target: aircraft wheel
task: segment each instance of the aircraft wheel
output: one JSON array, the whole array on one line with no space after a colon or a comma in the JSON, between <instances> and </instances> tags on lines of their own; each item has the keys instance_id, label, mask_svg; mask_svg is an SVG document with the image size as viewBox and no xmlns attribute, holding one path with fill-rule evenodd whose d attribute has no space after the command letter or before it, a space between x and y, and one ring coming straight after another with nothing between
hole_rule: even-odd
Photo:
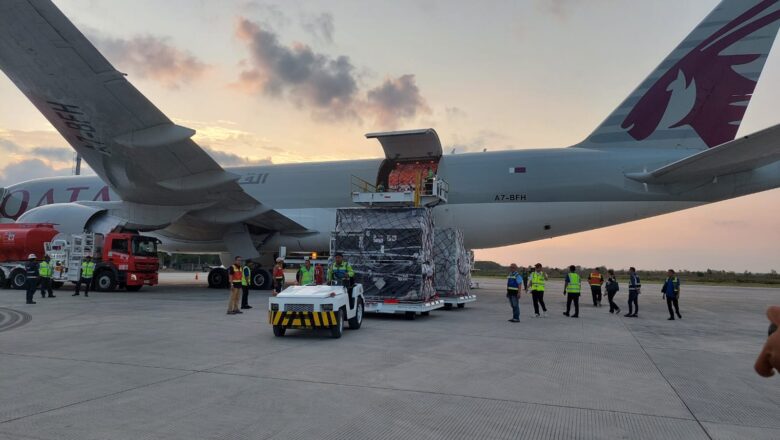
<instances>
[{"instance_id":1,"label":"aircraft wheel","mask_svg":"<svg viewBox=\"0 0 780 440\"><path fill-rule=\"evenodd\" d=\"M251 275L251 288L255 290L267 290L271 288L271 284L272 280L271 275L268 270L262 269L255 269Z\"/></svg>"},{"instance_id":2,"label":"aircraft wheel","mask_svg":"<svg viewBox=\"0 0 780 440\"><path fill-rule=\"evenodd\" d=\"M213 268L209 273L207 278L208 280L208 284L210 288L225 288L229 286L228 279L228 273L226 269L222 268Z\"/></svg>"}]
</instances>

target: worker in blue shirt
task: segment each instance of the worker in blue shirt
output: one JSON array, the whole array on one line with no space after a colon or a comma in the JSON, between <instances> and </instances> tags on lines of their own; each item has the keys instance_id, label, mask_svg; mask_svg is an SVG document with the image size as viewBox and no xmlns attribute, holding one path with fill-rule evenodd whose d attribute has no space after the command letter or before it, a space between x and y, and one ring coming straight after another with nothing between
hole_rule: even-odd
<instances>
[{"instance_id":1,"label":"worker in blue shirt","mask_svg":"<svg viewBox=\"0 0 780 440\"><path fill-rule=\"evenodd\" d=\"M625 317L638 317L638 297L641 292L641 282L639 276L638 276L634 267L629 267L629 282L628 305L629 310Z\"/></svg>"},{"instance_id":2,"label":"worker in blue shirt","mask_svg":"<svg viewBox=\"0 0 780 440\"><path fill-rule=\"evenodd\" d=\"M668 269L667 278L664 283L662 290L663 298L665 298L670 316L667 320L675 320L674 312L676 312L677 318L682 319L679 309L678 301L680 293L680 282L673 269Z\"/></svg>"},{"instance_id":3,"label":"worker in blue shirt","mask_svg":"<svg viewBox=\"0 0 780 440\"><path fill-rule=\"evenodd\" d=\"M510 272L507 278L507 297L512 308L512 317L508 322L520 322L520 312L519 299L521 294L520 290L523 285L523 277L518 271L518 266L513 263L510 266Z\"/></svg>"}]
</instances>

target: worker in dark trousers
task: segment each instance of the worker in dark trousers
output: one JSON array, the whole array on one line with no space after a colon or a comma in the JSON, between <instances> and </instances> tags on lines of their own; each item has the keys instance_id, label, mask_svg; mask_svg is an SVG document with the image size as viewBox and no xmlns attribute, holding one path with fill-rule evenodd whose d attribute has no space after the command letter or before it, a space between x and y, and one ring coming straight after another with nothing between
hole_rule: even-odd
<instances>
[{"instance_id":1,"label":"worker in dark trousers","mask_svg":"<svg viewBox=\"0 0 780 440\"><path fill-rule=\"evenodd\" d=\"M662 290L663 296L666 300L670 317L667 320L675 320L675 311L678 318L682 319L679 309L680 282L678 276L677 278L673 269L668 269L667 278L664 283Z\"/></svg>"},{"instance_id":2,"label":"worker in dark trousers","mask_svg":"<svg viewBox=\"0 0 780 440\"><path fill-rule=\"evenodd\" d=\"M242 267L242 288L241 309L250 309L253 307L248 304L249 287L251 283L251 270L249 266L252 260L246 260L245 264Z\"/></svg>"},{"instance_id":3,"label":"worker in dark trousers","mask_svg":"<svg viewBox=\"0 0 780 440\"><path fill-rule=\"evenodd\" d=\"M604 282L603 276L598 268L595 268L590 274L588 280L592 294L593 302L594 307L600 307L602 298L602 286Z\"/></svg>"},{"instance_id":4,"label":"worker in dark trousers","mask_svg":"<svg viewBox=\"0 0 780 440\"><path fill-rule=\"evenodd\" d=\"M25 265L26 281L26 304L37 304L33 299L38 286L39 278L39 265L36 260L37 258L35 254L29 254L28 261Z\"/></svg>"},{"instance_id":5,"label":"worker in dark trousers","mask_svg":"<svg viewBox=\"0 0 780 440\"><path fill-rule=\"evenodd\" d=\"M73 296L80 296L80 290L82 283L84 286L84 296L88 297L89 290L92 282L95 268L95 264L92 260L91 256L87 255L82 262L80 273L79 280L76 285L76 290Z\"/></svg>"},{"instance_id":6,"label":"worker in dark trousers","mask_svg":"<svg viewBox=\"0 0 780 440\"><path fill-rule=\"evenodd\" d=\"M630 267L629 272L629 282L628 305L629 310L625 317L638 317L638 297L641 292L641 282L639 277L634 267Z\"/></svg>"},{"instance_id":7,"label":"worker in dark trousers","mask_svg":"<svg viewBox=\"0 0 780 440\"><path fill-rule=\"evenodd\" d=\"M540 316L547 317L547 310L544 302L545 282L548 278L547 274L542 271L542 264L537 263L534 270L530 275L530 287L532 298L532 302L534 307L535 317L539 318ZM542 315L540 315L539 309L540 305L542 310Z\"/></svg>"},{"instance_id":8,"label":"worker in dark trousers","mask_svg":"<svg viewBox=\"0 0 780 440\"><path fill-rule=\"evenodd\" d=\"M520 322L520 312L519 299L521 294L520 291L523 281L521 274L518 272L518 268L516 264L512 263L510 266L510 271L507 278L507 294L506 294L512 309L512 318L507 321L512 322Z\"/></svg>"},{"instance_id":9,"label":"worker in dark trousers","mask_svg":"<svg viewBox=\"0 0 780 440\"><path fill-rule=\"evenodd\" d=\"M613 269L608 269L608 278L606 282L605 289L607 293L607 296L610 307L609 314L616 314L620 313L620 309L614 301L614 297L619 290L619 284L616 277Z\"/></svg>"},{"instance_id":10,"label":"worker in dark trousers","mask_svg":"<svg viewBox=\"0 0 780 440\"><path fill-rule=\"evenodd\" d=\"M576 267L572 264L569 268L569 272L566 276L564 287L564 295L567 296L567 307L566 312L562 313L566 316L570 316L573 318L578 318L579 314L579 300L581 292L581 280L579 274L576 273ZM575 310L573 315L570 315L570 309L573 302Z\"/></svg>"},{"instance_id":11,"label":"worker in dark trousers","mask_svg":"<svg viewBox=\"0 0 780 440\"><path fill-rule=\"evenodd\" d=\"M530 274L533 270L529 267L530 268L523 267L520 273L523 279L523 288L526 292L527 294L528 290L528 286L530 275Z\"/></svg>"},{"instance_id":12,"label":"worker in dark trousers","mask_svg":"<svg viewBox=\"0 0 780 440\"><path fill-rule=\"evenodd\" d=\"M46 297L46 292L48 292L48 297L51 298L57 297L53 294L52 283L52 279L53 269L51 264L49 255L45 255L43 261L39 264L39 268L40 286L42 299Z\"/></svg>"}]
</instances>

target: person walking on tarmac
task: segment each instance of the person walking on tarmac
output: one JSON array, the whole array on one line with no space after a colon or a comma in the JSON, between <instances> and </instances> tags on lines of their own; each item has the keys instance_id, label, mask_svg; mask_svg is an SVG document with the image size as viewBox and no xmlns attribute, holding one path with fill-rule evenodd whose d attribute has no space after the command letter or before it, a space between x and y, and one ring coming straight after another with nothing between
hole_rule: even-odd
<instances>
[{"instance_id":1,"label":"person walking on tarmac","mask_svg":"<svg viewBox=\"0 0 780 440\"><path fill-rule=\"evenodd\" d=\"M84 285L84 296L88 297L89 290L92 283L95 268L95 264L92 260L92 256L87 255L82 262L80 271L79 280L76 285L76 289L74 294L72 296L80 296L80 288L83 283Z\"/></svg>"},{"instance_id":2,"label":"person walking on tarmac","mask_svg":"<svg viewBox=\"0 0 780 440\"><path fill-rule=\"evenodd\" d=\"M628 306L629 310L625 317L638 317L638 297L641 292L641 282L639 277L636 273L636 269L633 267L629 267L629 283Z\"/></svg>"},{"instance_id":3,"label":"person walking on tarmac","mask_svg":"<svg viewBox=\"0 0 780 440\"><path fill-rule=\"evenodd\" d=\"M242 259L240 256L236 256L233 263L228 270L228 272L230 283L230 294L227 312L228 315L243 314L239 309L239 300L242 288L244 276L242 268Z\"/></svg>"},{"instance_id":4,"label":"person walking on tarmac","mask_svg":"<svg viewBox=\"0 0 780 440\"><path fill-rule=\"evenodd\" d=\"M608 278L605 287L607 294L608 301L610 306L610 314L614 313L616 314L620 313L620 309L614 301L614 297L619 290L619 284L616 277L613 269L608 269Z\"/></svg>"},{"instance_id":5,"label":"person walking on tarmac","mask_svg":"<svg viewBox=\"0 0 780 440\"><path fill-rule=\"evenodd\" d=\"M528 285L531 271L532 272L533 272L532 268L526 268L524 265L520 273L523 279L523 288L526 292L527 294L528 290Z\"/></svg>"},{"instance_id":6,"label":"person walking on tarmac","mask_svg":"<svg viewBox=\"0 0 780 440\"><path fill-rule=\"evenodd\" d=\"M570 316L573 318L578 318L579 314L579 301L581 290L581 280L579 274L576 273L576 267L572 264L569 268L569 272L566 277L564 287L564 293L567 297L567 305L566 312L562 313L566 316ZM573 315L570 315L571 303L574 303L575 310Z\"/></svg>"},{"instance_id":7,"label":"person walking on tarmac","mask_svg":"<svg viewBox=\"0 0 780 440\"><path fill-rule=\"evenodd\" d=\"M519 299L521 295L520 290L523 283L522 275L518 271L518 266L513 262L510 266L510 271L507 278L507 294L506 294L512 309L512 318L507 321L512 322L520 322L520 312Z\"/></svg>"},{"instance_id":8,"label":"person walking on tarmac","mask_svg":"<svg viewBox=\"0 0 780 440\"><path fill-rule=\"evenodd\" d=\"M25 265L26 281L26 304L37 304L33 299L38 286L39 278L39 263L36 261L37 257L35 254L29 254L28 261Z\"/></svg>"},{"instance_id":9,"label":"person walking on tarmac","mask_svg":"<svg viewBox=\"0 0 780 440\"><path fill-rule=\"evenodd\" d=\"M542 265L538 262L535 266L535 270L530 275L530 286L534 310L536 319L540 317L540 316L547 317L547 310L544 301L545 282L548 278L547 274L542 271ZM542 310L542 315L540 315L539 310L540 305Z\"/></svg>"},{"instance_id":10,"label":"person walking on tarmac","mask_svg":"<svg viewBox=\"0 0 780 440\"><path fill-rule=\"evenodd\" d=\"M680 283L679 278L675 276L675 270L669 269L667 274L667 278L664 283L662 290L663 296L666 300L670 317L667 320L675 320L674 312L676 312L677 318L682 319L679 309L678 301L680 293Z\"/></svg>"},{"instance_id":11,"label":"person walking on tarmac","mask_svg":"<svg viewBox=\"0 0 780 440\"><path fill-rule=\"evenodd\" d=\"M602 284L604 283L604 279L601 273L599 268L596 268L590 273L588 281L590 286L593 299L593 303L594 307L600 307L602 298Z\"/></svg>"},{"instance_id":12,"label":"person walking on tarmac","mask_svg":"<svg viewBox=\"0 0 780 440\"><path fill-rule=\"evenodd\" d=\"M45 255L43 261L39 264L39 268L40 286L42 299L46 297L46 292L48 292L48 297L51 298L57 297L53 294L52 283L52 278L53 270L50 261L50 255Z\"/></svg>"},{"instance_id":13,"label":"person walking on tarmac","mask_svg":"<svg viewBox=\"0 0 780 440\"><path fill-rule=\"evenodd\" d=\"M280 257L276 259L276 265L274 266L272 276L273 276L274 292L274 296L282 291L285 283L284 264L284 259Z\"/></svg>"},{"instance_id":14,"label":"person walking on tarmac","mask_svg":"<svg viewBox=\"0 0 780 440\"><path fill-rule=\"evenodd\" d=\"M250 309L253 307L248 304L249 286L251 282L251 270L249 266L252 260L246 260L245 264L242 267L242 278L241 282L242 284L241 309Z\"/></svg>"},{"instance_id":15,"label":"person walking on tarmac","mask_svg":"<svg viewBox=\"0 0 780 440\"><path fill-rule=\"evenodd\" d=\"M310 259L307 256L305 259L304 265L301 266L296 274L296 280L299 285L303 286L310 285L315 283L315 270L311 263Z\"/></svg>"}]
</instances>

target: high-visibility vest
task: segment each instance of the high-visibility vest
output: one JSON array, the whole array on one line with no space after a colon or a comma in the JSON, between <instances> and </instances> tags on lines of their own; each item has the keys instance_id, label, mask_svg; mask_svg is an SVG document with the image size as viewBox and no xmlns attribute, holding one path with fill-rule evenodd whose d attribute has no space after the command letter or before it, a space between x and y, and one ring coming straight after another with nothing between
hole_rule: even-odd
<instances>
[{"instance_id":1,"label":"high-visibility vest","mask_svg":"<svg viewBox=\"0 0 780 440\"><path fill-rule=\"evenodd\" d=\"M81 277L84 278L91 278L93 277L95 266L95 262L90 262L84 261L82 262L81 271Z\"/></svg>"},{"instance_id":2,"label":"high-visibility vest","mask_svg":"<svg viewBox=\"0 0 780 440\"><path fill-rule=\"evenodd\" d=\"M314 284L315 270L314 266L310 266L308 270L305 265L300 267L299 271L300 273L300 284L303 285Z\"/></svg>"},{"instance_id":3,"label":"high-visibility vest","mask_svg":"<svg viewBox=\"0 0 780 440\"><path fill-rule=\"evenodd\" d=\"M241 280L242 286L248 286L251 278L251 271L249 267L247 266L243 266L242 269L242 278Z\"/></svg>"},{"instance_id":4,"label":"high-visibility vest","mask_svg":"<svg viewBox=\"0 0 780 440\"><path fill-rule=\"evenodd\" d=\"M569 281L566 287L566 293L578 294L581 292L580 277L579 275L573 272L569 272L568 277Z\"/></svg>"},{"instance_id":5,"label":"high-visibility vest","mask_svg":"<svg viewBox=\"0 0 780 440\"><path fill-rule=\"evenodd\" d=\"M350 264L343 260L340 265L334 262L331 266L328 271L328 280L341 280L348 277L354 277L354 271Z\"/></svg>"},{"instance_id":6,"label":"high-visibility vest","mask_svg":"<svg viewBox=\"0 0 780 440\"><path fill-rule=\"evenodd\" d=\"M520 276L518 272L514 272L510 273L507 278L507 289L510 290L519 290L519 284L516 277Z\"/></svg>"},{"instance_id":7,"label":"high-visibility vest","mask_svg":"<svg viewBox=\"0 0 780 440\"><path fill-rule=\"evenodd\" d=\"M52 275L52 270L51 266L48 262L44 261L42 261L39 266L39 276L45 278L50 278Z\"/></svg>"},{"instance_id":8,"label":"high-visibility vest","mask_svg":"<svg viewBox=\"0 0 780 440\"><path fill-rule=\"evenodd\" d=\"M603 282L603 277L600 273L596 272L591 272L589 278L589 284L592 286L600 286Z\"/></svg>"},{"instance_id":9,"label":"high-visibility vest","mask_svg":"<svg viewBox=\"0 0 780 440\"><path fill-rule=\"evenodd\" d=\"M538 272L534 271L531 275L531 291L545 291L545 278L543 272Z\"/></svg>"},{"instance_id":10,"label":"high-visibility vest","mask_svg":"<svg viewBox=\"0 0 780 440\"><path fill-rule=\"evenodd\" d=\"M231 283L242 283L243 275L242 268L237 265L234 264L232 267L233 271L231 278Z\"/></svg>"}]
</instances>

